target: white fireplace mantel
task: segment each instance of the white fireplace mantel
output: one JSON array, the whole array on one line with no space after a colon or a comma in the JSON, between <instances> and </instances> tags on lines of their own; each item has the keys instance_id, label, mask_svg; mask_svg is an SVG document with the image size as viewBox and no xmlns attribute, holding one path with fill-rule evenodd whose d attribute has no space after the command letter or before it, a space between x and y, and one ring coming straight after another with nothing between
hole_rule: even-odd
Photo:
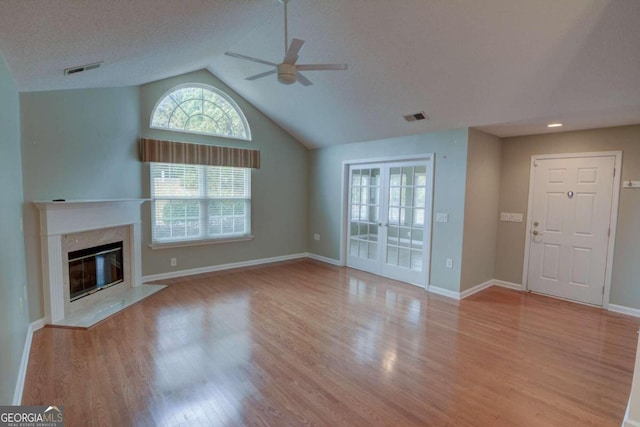
<instances>
[{"instance_id":1,"label":"white fireplace mantel","mask_svg":"<svg viewBox=\"0 0 640 427\"><path fill-rule=\"evenodd\" d=\"M111 227L136 223L140 223L140 205L149 199L111 199L109 200L76 200L53 202L55 201L35 201L34 203L40 211L40 230L42 236L63 234Z\"/></svg>"},{"instance_id":2,"label":"white fireplace mantel","mask_svg":"<svg viewBox=\"0 0 640 427\"><path fill-rule=\"evenodd\" d=\"M130 227L131 280L130 286L134 287L142 284L141 251L140 205L148 199L113 199L107 200L35 201L34 203L40 211L40 228L42 252L43 283L45 300L45 314L48 323L56 324L64 320L65 316L64 283L64 271L62 245L62 236L66 234L124 226Z\"/></svg>"}]
</instances>

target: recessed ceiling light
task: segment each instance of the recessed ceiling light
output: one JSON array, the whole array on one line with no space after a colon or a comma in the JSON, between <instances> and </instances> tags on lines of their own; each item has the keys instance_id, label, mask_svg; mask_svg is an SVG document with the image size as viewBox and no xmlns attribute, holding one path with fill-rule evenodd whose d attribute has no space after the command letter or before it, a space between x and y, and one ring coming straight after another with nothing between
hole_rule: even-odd
<instances>
[{"instance_id":1,"label":"recessed ceiling light","mask_svg":"<svg viewBox=\"0 0 640 427\"><path fill-rule=\"evenodd\" d=\"M558 122L554 123L550 123L546 126L549 128L563 127L562 126L564 125L561 123Z\"/></svg>"}]
</instances>

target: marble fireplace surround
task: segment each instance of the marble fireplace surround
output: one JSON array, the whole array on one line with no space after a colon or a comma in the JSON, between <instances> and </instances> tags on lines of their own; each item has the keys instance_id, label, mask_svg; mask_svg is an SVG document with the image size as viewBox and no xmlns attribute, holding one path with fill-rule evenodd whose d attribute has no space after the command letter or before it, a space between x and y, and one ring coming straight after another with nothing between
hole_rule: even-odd
<instances>
[{"instance_id":1,"label":"marble fireplace surround","mask_svg":"<svg viewBox=\"0 0 640 427\"><path fill-rule=\"evenodd\" d=\"M88 327L165 287L162 285L142 285L141 250L140 207L146 199L118 199L114 200L82 200L34 202L40 212L40 223L42 266L46 323L54 325L80 327ZM119 241L123 241L123 264L124 280L120 283L71 302L69 296L68 252Z\"/></svg>"}]
</instances>

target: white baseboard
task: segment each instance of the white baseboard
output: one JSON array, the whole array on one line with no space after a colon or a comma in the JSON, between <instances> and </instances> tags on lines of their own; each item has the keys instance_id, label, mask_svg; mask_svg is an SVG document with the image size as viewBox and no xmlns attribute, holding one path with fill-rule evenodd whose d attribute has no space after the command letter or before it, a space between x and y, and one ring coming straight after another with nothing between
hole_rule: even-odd
<instances>
[{"instance_id":1,"label":"white baseboard","mask_svg":"<svg viewBox=\"0 0 640 427\"><path fill-rule=\"evenodd\" d=\"M640 318L640 309L633 308L619 305L612 304L608 304L606 310L614 312L624 314ZM519 291L523 291L523 286L520 284L499 280L493 280L494 285L502 287ZM569 301L579 303L576 301L566 300ZM640 427L640 424L637 426Z\"/></svg>"},{"instance_id":2,"label":"white baseboard","mask_svg":"<svg viewBox=\"0 0 640 427\"><path fill-rule=\"evenodd\" d=\"M524 290L522 285L517 283L499 280L494 279L492 282L493 282L493 284L497 286L515 290L520 291Z\"/></svg>"},{"instance_id":3,"label":"white baseboard","mask_svg":"<svg viewBox=\"0 0 640 427\"><path fill-rule=\"evenodd\" d=\"M460 300L460 293L455 291L453 291L433 285L429 285L426 290L429 292L443 296L451 298L458 300Z\"/></svg>"},{"instance_id":4,"label":"white baseboard","mask_svg":"<svg viewBox=\"0 0 640 427\"><path fill-rule=\"evenodd\" d=\"M427 291L444 296L458 300L464 299L474 294L493 286L497 286L520 291L522 290L522 286L515 283L492 279L461 292L453 291L432 285L427 287Z\"/></svg>"},{"instance_id":5,"label":"white baseboard","mask_svg":"<svg viewBox=\"0 0 640 427\"><path fill-rule=\"evenodd\" d=\"M311 259L327 263L333 265L341 267L344 266L339 260L334 259L326 257L311 253L306 253L307 257Z\"/></svg>"},{"instance_id":6,"label":"white baseboard","mask_svg":"<svg viewBox=\"0 0 640 427\"><path fill-rule=\"evenodd\" d=\"M172 272L143 276L142 281L145 283L174 278L206 273L225 270L271 263L299 259L308 257L308 253L298 253L289 255L245 261L238 262L205 267L186 270L172 271Z\"/></svg>"},{"instance_id":7,"label":"white baseboard","mask_svg":"<svg viewBox=\"0 0 640 427\"><path fill-rule=\"evenodd\" d=\"M626 410L622 425L622 427L640 427L640 422L629 418L629 416L631 401L629 401Z\"/></svg>"},{"instance_id":8,"label":"white baseboard","mask_svg":"<svg viewBox=\"0 0 640 427\"><path fill-rule=\"evenodd\" d=\"M628 315L636 317L640 317L640 309L631 308L629 307L612 304L609 304L607 308L610 311L614 312Z\"/></svg>"},{"instance_id":9,"label":"white baseboard","mask_svg":"<svg viewBox=\"0 0 640 427\"><path fill-rule=\"evenodd\" d=\"M623 421L623 427L640 427L640 422L627 418L626 417Z\"/></svg>"},{"instance_id":10,"label":"white baseboard","mask_svg":"<svg viewBox=\"0 0 640 427\"><path fill-rule=\"evenodd\" d=\"M45 319L43 318L31 323L27 330L21 361L18 372L18 377L16 383L12 405L19 405L21 404L29 358L32 341L33 333L45 326Z\"/></svg>"},{"instance_id":11,"label":"white baseboard","mask_svg":"<svg viewBox=\"0 0 640 427\"><path fill-rule=\"evenodd\" d=\"M32 332L36 332L38 330L43 328L46 324L46 318L41 318L31 323L30 326L32 328Z\"/></svg>"},{"instance_id":12,"label":"white baseboard","mask_svg":"<svg viewBox=\"0 0 640 427\"><path fill-rule=\"evenodd\" d=\"M477 285L460 293L459 294L459 299L464 299L489 287L494 285L494 280L489 280L485 282Z\"/></svg>"}]
</instances>

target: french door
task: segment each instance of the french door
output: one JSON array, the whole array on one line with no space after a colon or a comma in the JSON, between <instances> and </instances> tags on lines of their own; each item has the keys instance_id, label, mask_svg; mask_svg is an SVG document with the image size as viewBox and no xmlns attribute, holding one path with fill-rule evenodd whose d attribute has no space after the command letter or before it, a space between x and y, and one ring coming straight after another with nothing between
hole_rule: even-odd
<instances>
[{"instance_id":1,"label":"french door","mask_svg":"<svg viewBox=\"0 0 640 427\"><path fill-rule=\"evenodd\" d=\"M433 172L430 159L416 161L379 163L351 165L349 171L349 191L347 265L359 269L423 287L427 285L429 269L429 258L431 223L432 188Z\"/></svg>"}]
</instances>

